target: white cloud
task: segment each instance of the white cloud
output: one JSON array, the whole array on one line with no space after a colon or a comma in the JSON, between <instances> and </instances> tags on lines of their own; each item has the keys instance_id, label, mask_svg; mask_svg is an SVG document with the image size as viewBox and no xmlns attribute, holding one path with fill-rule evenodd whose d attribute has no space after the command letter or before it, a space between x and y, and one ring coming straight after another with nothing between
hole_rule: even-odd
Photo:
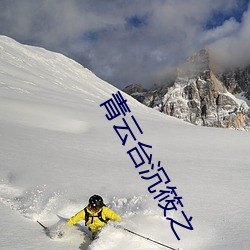
<instances>
[{"instance_id":1,"label":"white cloud","mask_svg":"<svg viewBox=\"0 0 250 250\"><path fill-rule=\"evenodd\" d=\"M244 41L249 38L249 19L246 13L242 24L232 18L226 21L220 26L208 31L204 28L216 11L220 11L228 15L240 3L236 0L199 0L157 0L153 1L149 0L133 0L129 1L119 0L114 1L110 0L74 0L70 1L64 0L57 0L35 1L30 0L14 1L1 0L0 5L0 33L8 35L22 42L33 43L46 48L61 52L79 61L99 76L120 87L133 82L138 82L149 84L155 80L155 76L162 78L166 68L171 67L187 56L199 49L212 43L220 52L222 46L229 47L235 46L240 38L243 48L248 48ZM131 25L131 17L137 17L144 22L138 27ZM231 35L237 33L237 38Z\"/></svg>"},{"instance_id":2,"label":"white cloud","mask_svg":"<svg viewBox=\"0 0 250 250\"><path fill-rule=\"evenodd\" d=\"M224 23L220 26L217 27L209 30L205 30L203 34L201 34L200 39L200 43L203 44L210 44L215 41L217 41L226 37L231 36L236 34L240 27L240 25L233 17L228 20L224 21Z\"/></svg>"},{"instance_id":3,"label":"white cloud","mask_svg":"<svg viewBox=\"0 0 250 250\"><path fill-rule=\"evenodd\" d=\"M215 42L210 45L210 49L216 57L216 60L220 63L226 66L245 66L250 64L250 58L249 54L250 48L250 9L246 12L245 12L241 23L239 23L237 28L231 33L221 39L216 40Z\"/></svg>"}]
</instances>

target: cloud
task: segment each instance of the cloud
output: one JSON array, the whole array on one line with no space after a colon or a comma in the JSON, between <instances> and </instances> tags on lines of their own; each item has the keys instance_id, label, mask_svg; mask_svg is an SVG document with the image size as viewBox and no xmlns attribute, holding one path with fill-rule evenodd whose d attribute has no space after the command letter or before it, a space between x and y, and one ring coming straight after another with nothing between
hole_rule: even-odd
<instances>
[{"instance_id":1,"label":"cloud","mask_svg":"<svg viewBox=\"0 0 250 250\"><path fill-rule=\"evenodd\" d=\"M225 20L223 24L222 25L212 29L204 31L204 32L200 39L200 43L203 44L210 44L214 42L218 41L233 34L237 33L240 27L240 25L233 17L228 20Z\"/></svg>"},{"instance_id":2,"label":"cloud","mask_svg":"<svg viewBox=\"0 0 250 250\"><path fill-rule=\"evenodd\" d=\"M210 44L210 50L213 54L215 58L218 63L223 65L226 67L236 67L234 66L242 67L246 66L250 64L250 58L249 54L250 48L250 9L243 14L242 22L237 24L237 27L227 34L220 39L215 39L215 41ZM220 29L225 30L227 24L224 24Z\"/></svg>"},{"instance_id":3,"label":"cloud","mask_svg":"<svg viewBox=\"0 0 250 250\"><path fill-rule=\"evenodd\" d=\"M15 1L1 0L0 5L0 33L7 35L21 42L44 47L64 54L76 60L105 80L121 88L131 83L142 83L147 86L151 85L155 82L164 80L168 72L183 59L199 49L211 45L217 54L224 48L234 47L238 44L242 45L242 51L248 48L245 40L249 39L249 16L247 11L241 21L234 15L235 11L242 8L238 0L202 0L198 1L194 0L153 0L132 0L128 1L120 0L83 0L74 0L70 1L64 0L51 0L37 1L29 0ZM223 22L218 22L218 16L222 17ZM213 28L208 28L208 24L213 24ZM221 51L222 56L225 56Z\"/></svg>"}]
</instances>

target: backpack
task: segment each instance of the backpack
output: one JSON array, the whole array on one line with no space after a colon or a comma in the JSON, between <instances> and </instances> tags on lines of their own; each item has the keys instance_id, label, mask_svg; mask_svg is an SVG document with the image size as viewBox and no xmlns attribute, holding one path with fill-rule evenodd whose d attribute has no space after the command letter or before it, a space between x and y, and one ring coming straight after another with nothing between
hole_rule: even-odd
<instances>
[{"instance_id":1,"label":"backpack","mask_svg":"<svg viewBox=\"0 0 250 250\"><path fill-rule=\"evenodd\" d=\"M101 221L105 223L106 223L110 220L109 219L105 220L102 218L102 210L96 215L98 216L94 216L90 215L91 214L87 211L87 207L84 208L85 214L85 226L87 226L87 222L89 221L90 217L92 218L91 225L93 222L93 218L96 217Z\"/></svg>"}]
</instances>

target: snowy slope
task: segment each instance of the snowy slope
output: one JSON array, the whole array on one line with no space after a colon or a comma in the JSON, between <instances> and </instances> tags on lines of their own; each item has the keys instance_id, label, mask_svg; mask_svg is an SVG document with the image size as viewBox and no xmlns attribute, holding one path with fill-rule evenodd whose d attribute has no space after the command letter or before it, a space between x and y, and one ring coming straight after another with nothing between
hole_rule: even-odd
<instances>
[{"instance_id":1,"label":"snowy slope","mask_svg":"<svg viewBox=\"0 0 250 250\"><path fill-rule=\"evenodd\" d=\"M102 195L107 205L123 216L122 226L172 247L180 247L186 250L197 249L208 250L212 249L229 250L250 248L249 230L250 187L249 150L250 136L248 132L206 128L193 126L159 113L140 104L122 92L131 110L125 117L136 137L136 143L130 135L124 147L112 125L123 126L122 115L111 121L106 120L106 108L98 106L113 96L118 90L75 62L61 55L39 48L22 45L7 37L0 36L0 196L1 225L0 249L69 249L112 250L163 249L161 247L109 225L102 232L99 239L91 244L80 227L72 227L64 238L51 240L43 232L41 227L36 223L37 219L52 227L59 219L57 215L68 218L85 206L90 195L96 193ZM194 231L175 227L181 240L177 240L156 201L146 188L153 183L140 178L139 171L147 169L147 165L136 169L126 151L136 146L138 141L152 146L151 152L155 163L160 161L171 180L171 185L176 186L178 195L183 197L184 210L188 217L193 216L192 224ZM180 212L171 210L167 216L180 220ZM141 134L131 119L131 114L135 117L144 134Z\"/></svg>"}]
</instances>

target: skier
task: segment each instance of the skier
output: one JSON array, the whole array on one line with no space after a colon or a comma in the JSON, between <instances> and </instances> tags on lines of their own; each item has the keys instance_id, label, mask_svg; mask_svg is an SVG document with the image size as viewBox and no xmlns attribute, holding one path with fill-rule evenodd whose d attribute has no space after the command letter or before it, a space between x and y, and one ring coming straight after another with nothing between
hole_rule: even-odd
<instances>
[{"instance_id":1,"label":"skier","mask_svg":"<svg viewBox=\"0 0 250 250\"><path fill-rule=\"evenodd\" d=\"M85 220L85 224L89 229L92 233L92 238L94 239L97 235L101 229L109 220L121 222L121 217L109 208L105 206L105 205L101 196L97 195L94 195L89 198L89 203L86 207L70 218L67 222L67 224L73 225L80 221L81 220Z\"/></svg>"}]
</instances>

